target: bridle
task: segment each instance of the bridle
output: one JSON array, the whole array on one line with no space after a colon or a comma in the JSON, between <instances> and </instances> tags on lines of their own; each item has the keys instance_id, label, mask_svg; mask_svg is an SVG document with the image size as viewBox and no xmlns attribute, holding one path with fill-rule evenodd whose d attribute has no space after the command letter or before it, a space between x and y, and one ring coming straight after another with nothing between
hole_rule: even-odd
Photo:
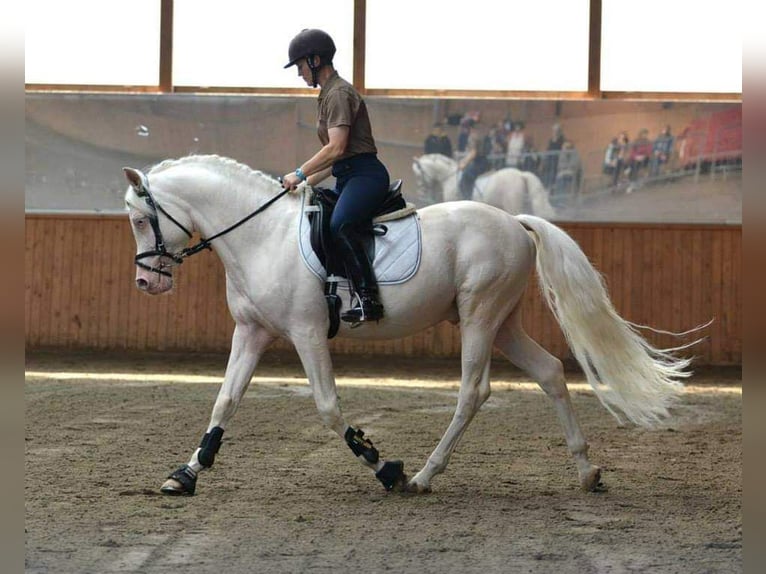
<instances>
[{"instance_id":1,"label":"bridle","mask_svg":"<svg viewBox=\"0 0 766 574\"><path fill-rule=\"evenodd\" d=\"M171 273L165 269L182 264L184 259L205 249L212 250L210 243L214 240L232 231L265 210L288 192L287 188L270 199L256 210L234 224L208 238L200 238L199 242L176 253L172 253L167 250L159 224L158 211L166 216L174 225L180 229L191 239L192 233L172 216L156 201L146 185L141 184L140 188L133 186L137 196L144 199L150 211L148 218L155 237L155 249L136 254L134 261L137 266L146 270L170 277ZM154 267L141 261L145 258L159 256L159 267ZM173 263L165 263L164 259L169 259Z\"/></svg>"}]
</instances>

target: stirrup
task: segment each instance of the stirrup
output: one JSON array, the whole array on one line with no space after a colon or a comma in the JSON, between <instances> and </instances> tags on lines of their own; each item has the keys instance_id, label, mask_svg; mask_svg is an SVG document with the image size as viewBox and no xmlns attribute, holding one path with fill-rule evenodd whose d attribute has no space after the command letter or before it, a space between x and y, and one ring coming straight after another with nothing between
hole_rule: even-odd
<instances>
[{"instance_id":1,"label":"stirrup","mask_svg":"<svg viewBox=\"0 0 766 574\"><path fill-rule=\"evenodd\" d=\"M368 297L363 297L357 300L357 305L341 314L341 319L345 322L358 324L365 322L378 321L384 317L384 309L382 304L376 300Z\"/></svg>"}]
</instances>

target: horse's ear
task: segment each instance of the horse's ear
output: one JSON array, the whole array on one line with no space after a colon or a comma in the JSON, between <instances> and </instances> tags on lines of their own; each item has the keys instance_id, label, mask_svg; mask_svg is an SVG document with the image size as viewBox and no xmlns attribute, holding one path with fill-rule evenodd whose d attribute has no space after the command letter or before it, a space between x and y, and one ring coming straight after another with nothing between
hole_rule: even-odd
<instances>
[{"instance_id":1,"label":"horse's ear","mask_svg":"<svg viewBox=\"0 0 766 574\"><path fill-rule=\"evenodd\" d=\"M131 187L138 193L148 189L148 177L142 172L134 168L124 167L123 171Z\"/></svg>"},{"instance_id":2,"label":"horse's ear","mask_svg":"<svg viewBox=\"0 0 766 574\"><path fill-rule=\"evenodd\" d=\"M414 168L418 171L422 171L422 168L420 164L419 159L417 156L414 156L413 159L413 164Z\"/></svg>"}]
</instances>

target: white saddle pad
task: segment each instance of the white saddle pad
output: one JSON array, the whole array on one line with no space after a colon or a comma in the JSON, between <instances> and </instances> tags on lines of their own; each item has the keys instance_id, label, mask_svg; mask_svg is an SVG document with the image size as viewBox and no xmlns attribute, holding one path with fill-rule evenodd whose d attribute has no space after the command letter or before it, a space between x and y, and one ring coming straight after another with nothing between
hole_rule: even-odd
<instances>
[{"instance_id":1,"label":"white saddle pad","mask_svg":"<svg viewBox=\"0 0 766 574\"><path fill-rule=\"evenodd\" d=\"M421 258L421 231L418 213L414 213L409 216L379 224L385 226L387 230L386 235L375 236L375 254L373 267L378 283L382 285L401 284L413 277L418 270ZM304 206L299 227L299 240L301 256L304 262L313 273L323 281L327 279L327 273L311 246L310 233L310 223Z\"/></svg>"}]
</instances>

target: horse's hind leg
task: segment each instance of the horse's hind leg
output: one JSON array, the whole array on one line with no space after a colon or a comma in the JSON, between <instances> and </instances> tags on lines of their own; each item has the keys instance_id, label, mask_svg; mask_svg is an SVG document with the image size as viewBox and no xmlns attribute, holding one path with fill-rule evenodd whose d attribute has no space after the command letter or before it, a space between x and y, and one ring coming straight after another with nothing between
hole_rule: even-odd
<instances>
[{"instance_id":1,"label":"horse's hind leg","mask_svg":"<svg viewBox=\"0 0 766 574\"><path fill-rule=\"evenodd\" d=\"M443 472L446 468L451 455L469 424L481 406L486 401L490 394L489 370L492 345L491 337L487 332L487 325L479 325L475 326L461 325L461 338L462 344L461 359L462 375L456 410L450 423L442 438L422 469L411 479L407 486L408 491L421 493L430 491L430 482L434 476Z\"/></svg>"},{"instance_id":2,"label":"horse's hind leg","mask_svg":"<svg viewBox=\"0 0 766 574\"><path fill-rule=\"evenodd\" d=\"M329 350L326 344L315 344L319 340L325 340L326 327L324 326L314 334L294 338L293 342L308 378L319 414L324 424L338 434L362 463L373 471L386 490L401 489L406 479L401 461L385 461L369 439L364 437L363 430L349 426L345 421L340 408Z\"/></svg>"},{"instance_id":3,"label":"horse's hind leg","mask_svg":"<svg viewBox=\"0 0 766 574\"><path fill-rule=\"evenodd\" d=\"M557 414L564 431L568 448L575 459L582 488L586 491L594 491L600 487L600 468L590 463L587 456L588 446L575 415L566 384L561 361L546 351L527 335L522 326L518 306L500 328L494 343L509 360L523 370L538 383L553 402Z\"/></svg>"}]
</instances>

